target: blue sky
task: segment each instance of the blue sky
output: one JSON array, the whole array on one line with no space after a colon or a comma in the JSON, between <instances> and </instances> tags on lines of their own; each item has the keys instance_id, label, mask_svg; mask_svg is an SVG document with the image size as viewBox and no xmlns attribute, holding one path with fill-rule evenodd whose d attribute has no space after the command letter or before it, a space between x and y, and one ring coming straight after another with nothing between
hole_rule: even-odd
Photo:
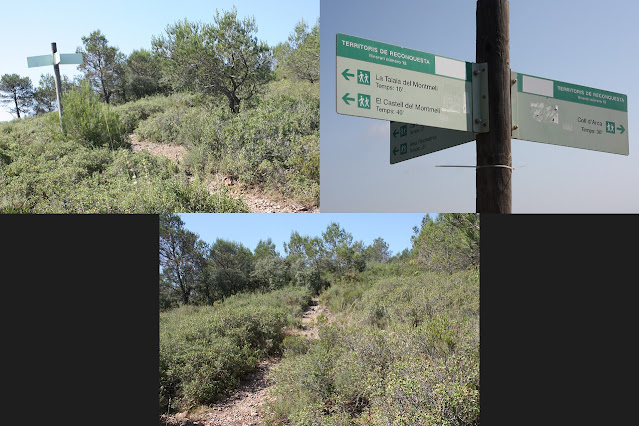
<instances>
[{"instance_id":1,"label":"blue sky","mask_svg":"<svg viewBox=\"0 0 639 426\"><path fill-rule=\"evenodd\" d=\"M343 229L352 234L354 241L362 241L369 246L375 238L381 237L388 243L393 255L411 247L410 238L413 234L413 226L420 227L424 214L376 214L372 213L356 214L349 213L335 214L326 213L314 214L289 213L275 214L208 214L196 213L179 215L185 223L185 228L198 234L202 240L210 244L214 243L217 238L239 242L249 249L254 250L259 241L270 237L280 255L285 255L282 242L289 242L292 231L296 231L301 235L320 236L331 222L338 222Z\"/></svg>"},{"instance_id":2,"label":"blue sky","mask_svg":"<svg viewBox=\"0 0 639 426\"><path fill-rule=\"evenodd\" d=\"M439 1L381 0L321 0L321 69L320 73L321 109L320 208L322 212L475 212L475 170L471 168L440 168L435 165L476 165L475 141L393 165L389 164L389 121L336 114L336 33L342 33L470 62L475 62L476 0ZM510 53L512 70L532 75L625 94L628 98L629 156L512 139L513 177L513 213L564 213L639 212L639 111L635 106L639 101L639 80L636 76L639 65L636 44L639 39L639 2L627 0L592 1L510 0Z\"/></svg>"},{"instance_id":3,"label":"blue sky","mask_svg":"<svg viewBox=\"0 0 639 426\"><path fill-rule=\"evenodd\" d=\"M116 46L127 55L139 48L151 49L151 37L163 34L167 26L185 18L191 21L212 23L216 10L227 11L236 6L239 18L254 16L258 27L257 37L272 46L287 40L295 25L301 18L312 26L319 16L319 0L279 0L275 3L256 0L218 0L214 1L200 0L139 0L130 1L114 0L98 5L91 2L75 0L60 0L55 2L40 0L26 2L3 2L2 11L3 18L0 27L0 75L17 73L21 76L29 76L36 87L42 73L53 73L52 67L28 68L26 57L51 54L51 42L56 42L59 53L74 53L77 47L82 46L81 36L87 36L96 29L100 29L112 46ZM74 65L61 65L61 73L70 77L81 74ZM6 110L0 112L0 122L12 118Z\"/></svg>"}]
</instances>

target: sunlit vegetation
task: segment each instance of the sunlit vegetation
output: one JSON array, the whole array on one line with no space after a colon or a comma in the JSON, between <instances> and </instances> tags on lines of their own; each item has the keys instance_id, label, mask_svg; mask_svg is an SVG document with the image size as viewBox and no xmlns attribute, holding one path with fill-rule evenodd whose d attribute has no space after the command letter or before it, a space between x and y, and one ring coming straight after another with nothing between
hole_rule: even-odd
<instances>
[{"instance_id":1,"label":"sunlit vegetation","mask_svg":"<svg viewBox=\"0 0 639 426\"><path fill-rule=\"evenodd\" d=\"M427 215L414 233L412 249L393 255L381 237L369 245L354 240L349 232L332 222L320 236L306 236L294 231L285 246L285 257L279 254L270 240L260 242L253 251L236 242L220 240L208 245L186 228L178 216L161 215L160 261L162 268L160 287L161 320L160 405L163 414L213 403L232 390L242 376L253 370L260 358L275 354L282 356L281 364L271 374L272 385L267 410L267 424L326 425L386 425L390 424L479 425L479 221L475 214L442 214L434 220ZM319 339L307 339L301 336L285 336L285 328L297 324L312 294L319 294L320 303L330 310L332 321L319 317Z\"/></svg>"},{"instance_id":2,"label":"sunlit vegetation","mask_svg":"<svg viewBox=\"0 0 639 426\"><path fill-rule=\"evenodd\" d=\"M73 81L63 79L63 131L58 121L54 81L50 74L43 75L36 90L25 76L3 75L0 87L2 99L22 119L0 124L0 213L69 213L246 212L247 206L229 196L225 187L210 185L220 175L239 184L310 207L317 207L319 200L319 86L314 72L319 70L319 22L312 28L300 21L287 42L271 47L257 40L257 25L252 18L239 19L234 9L227 12L218 12L211 23L194 23L183 20L168 26L165 34L153 36L153 50L139 49L127 56L110 44L99 29L82 38L83 44L77 51L84 55L83 76ZM177 161L131 151L131 133L143 141L184 146L187 154ZM209 40L217 40L214 50Z\"/></svg>"}]
</instances>

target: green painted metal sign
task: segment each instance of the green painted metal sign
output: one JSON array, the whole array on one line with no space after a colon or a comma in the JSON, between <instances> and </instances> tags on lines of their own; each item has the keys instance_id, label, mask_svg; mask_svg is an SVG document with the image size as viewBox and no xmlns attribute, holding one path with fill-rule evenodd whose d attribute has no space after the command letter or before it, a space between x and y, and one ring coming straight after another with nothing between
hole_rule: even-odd
<instances>
[{"instance_id":1,"label":"green painted metal sign","mask_svg":"<svg viewBox=\"0 0 639 426\"><path fill-rule=\"evenodd\" d=\"M427 126L396 122L390 122L390 164L394 164L420 156L432 153L475 140L477 133L462 131L438 128Z\"/></svg>"},{"instance_id":2,"label":"green painted metal sign","mask_svg":"<svg viewBox=\"0 0 639 426\"><path fill-rule=\"evenodd\" d=\"M76 54L60 54L60 59L59 63L62 64L82 64L83 62L83 55L79 53L74 53Z\"/></svg>"},{"instance_id":3,"label":"green painted metal sign","mask_svg":"<svg viewBox=\"0 0 639 426\"><path fill-rule=\"evenodd\" d=\"M39 56L27 57L28 68L55 65L60 64L81 64L83 61L83 55L78 53L72 54L59 54L57 51L55 54L41 55Z\"/></svg>"},{"instance_id":4,"label":"green painted metal sign","mask_svg":"<svg viewBox=\"0 0 639 426\"><path fill-rule=\"evenodd\" d=\"M624 155L629 155L628 118L628 101L626 95L594 88L512 72L510 77L513 84L511 91L513 138Z\"/></svg>"},{"instance_id":5,"label":"green painted metal sign","mask_svg":"<svg viewBox=\"0 0 639 426\"><path fill-rule=\"evenodd\" d=\"M485 132L489 130L487 116L487 101L485 105L484 117L480 117L480 110L473 111L473 80L479 80L482 73L474 73L474 64L401 47L338 33L337 38L337 113L341 114L465 131Z\"/></svg>"},{"instance_id":6,"label":"green painted metal sign","mask_svg":"<svg viewBox=\"0 0 639 426\"><path fill-rule=\"evenodd\" d=\"M27 61L28 65L29 68L36 67L51 65L53 65L53 55L49 54L48 55L44 55L29 57L27 57Z\"/></svg>"}]
</instances>

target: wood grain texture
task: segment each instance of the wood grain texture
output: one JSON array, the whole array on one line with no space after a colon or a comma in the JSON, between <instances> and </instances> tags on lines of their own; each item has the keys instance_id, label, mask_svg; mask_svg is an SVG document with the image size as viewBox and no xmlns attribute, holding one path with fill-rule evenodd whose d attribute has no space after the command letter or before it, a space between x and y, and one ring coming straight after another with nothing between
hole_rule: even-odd
<instances>
[{"instance_id":1,"label":"wood grain texture","mask_svg":"<svg viewBox=\"0 0 639 426\"><path fill-rule=\"evenodd\" d=\"M490 132L478 134L476 140L477 166L500 165L512 166L511 143L510 61L509 46L509 2L505 0L478 0L476 15L476 63L486 62L488 67L488 87ZM504 167L477 167L476 172L476 208L478 213L511 213L512 205L512 170Z\"/></svg>"}]
</instances>

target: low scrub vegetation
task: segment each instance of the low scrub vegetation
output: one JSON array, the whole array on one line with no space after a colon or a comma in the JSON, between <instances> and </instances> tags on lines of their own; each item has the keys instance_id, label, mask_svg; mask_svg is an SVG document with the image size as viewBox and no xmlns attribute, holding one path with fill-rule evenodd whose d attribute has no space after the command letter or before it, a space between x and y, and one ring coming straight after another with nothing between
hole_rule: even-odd
<instances>
[{"instance_id":1,"label":"low scrub vegetation","mask_svg":"<svg viewBox=\"0 0 639 426\"><path fill-rule=\"evenodd\" d=\"M164 413L210 403L234 388L242 377L254 370L259 360L265 356L280 353L284 327L296 324L303 310L310 302L310 291L299 287L288 287L266 293L238 294L209 306L186 305L160 314L160 410Z\"/></svg>"},{"instance_id":2,"label":"low scrub vegetation","mask_svg":"<svg viewBox=\"0 0 639 426\"><path fill-rule=\"evenodd\" d=\"M322 297L321 302L329 304L339 320L320 329L320 339L303 350L289 351L272 377L275 383L273 395L271 424L322 425L364 425L413 424L436 425L479 425L479 315L478 272L469 270L448 274L420 272L412 276L384 277L368 274L358 283L346 282L335 284ZM353 284L360 290L350 291Z\"/></svg>"},{"instance_id":3,"label":"low scrub vegetation","mask_svg":"<svg viewBox=\"0 0 639 426\"><path fill-rule=\"evenodd\" d=\"M109 44L105 34L97 30L82 38L82 77L62 82L63 132L58 122L56 90L53 75L43 75L36 90L29 78L3 74L0 86L0 101L11 104L19 120L0 124L0 212L71 213L246 212L247 208L242 202L234 201L218 183L220 176L252 188L268 197L315 208L319 202L319 21L311 28L301 20L287 41L271 47L256 37L257 25L253 18L240 19L235 8L229 11L217 11L212 23L196 23L183 20L166 27L166 33L152 37L153 50L135 50L128 56ZM143 154L133 154L130 136L133 132L142 141L183 145L188 152L175 164Z\"/></svg>"},{"instance_id":4,"label":"low scrub vegetation","mask_svg":"<svg viewBox=\"0 0 639 426\"><path fill-rule=\"evenodd\" d=\"M161 143L183 144L188 150L184 163L189 171L205 177L215 173L220 173L231 177L241 183L252 186L256 185L307 205L317 205L319 198L319 90L316 84L283 80L270 83L263 97L255 101L254 106L233 114L224 104L193 97L176 97L177 102L163 103L160 99L137 101L136 105L119 107L126 113L127 126L133 126L137 117L147 117L138 121L135 133L138 139Z\"/></svg>"},{"instance_id":5,"label":"low scrub vegetation","mask_svg":"<svg viewBox=\"0 0 639 426\"><path fill-rule=\"evenodd\" d=\"M282 354L281 362L271 373L266 425L415 425L458 426L479 424L479 224L477 214L441 214L435 220L425 215L421 228L415 228L412 249L393 256L381 237L367 246L334 222L319 237L303 236L294 230L285 246L286 257L280 257L270 239L260 241L253 252L239 243L220 240L208 245L186 228L178 215L160 215L160 243L161 369L160 404L163 413L185 410L213 402L236 386L240 377L253 370L258 359L270 354ZM284 328L300 323L300 316L313 294L319 294L320 304L328 308L330 319L323 313L313 320L319 329L319 340L284 333Z\"/></svg>"},{"instance_id":6,"label":"low scrub vegetation","mask_svg":"<svg viewBox=\"0 0 639 426\"><path fill-rule=\"evenodd\" d=\"M7 213L156 213L168 211L196 211L227 212L248 211L244 204L223 194L211 195L203 182L180 173L174 163L164 158L152 156L147 153L133 154L126 146L128 139L117 126L118 114L112 111L104 112L109 107L101 105L95 110L88 104L75 107L69 102L69 109L78 113L107 117L107 122L81 119L82 126L75 127L75 115L70 114L65 121L69 136L65 137L60 130L57 114L52 113L42 116L4 123L0 128L0 212ZM83 104L86 100L79 98L78 103Z\"/></svg>"}]
</instances>

